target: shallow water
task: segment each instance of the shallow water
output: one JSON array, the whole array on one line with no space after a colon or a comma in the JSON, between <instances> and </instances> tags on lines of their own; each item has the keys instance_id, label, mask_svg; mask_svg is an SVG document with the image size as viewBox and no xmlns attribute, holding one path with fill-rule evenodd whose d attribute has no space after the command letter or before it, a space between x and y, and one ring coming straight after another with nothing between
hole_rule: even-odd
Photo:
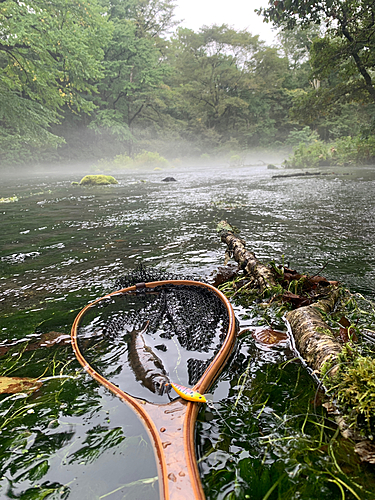
<instances>
[{"instance_id":1,"label":"shallow water","mask_svg":"<svg viewBox=\"0 0 375 500\"><path fill-rule=\"evenodd\" d=\"M69 346L30 350L19 356L19 345L38 339L41 334L55 331L68 334L77 312L90 301L116 289L116 280L141 262L181 275L205 279L223 262L225 249L215 232L217 222L224 218L241 229L241 235L259 259L289 262L292 268L344 282L354 292L359 292L371 300L375 299L375 167L359 167L354 171L335 168L335 174L320 177L271 179L279 172L262 167L218 168L197 168L115 174L120 185L89 188L70 185L81 175L34 174L31 180L7 176L2 183L0 197L18 196L18 201L0 205L1 228L0 241L0 322L1 340L16 343L14 349L2 358L1 375L26 377L53 376L62 373L74 378L52 379L31 395L1 396L1 491L4 498L110 498L157 498L156 469L150 444L142 426L130 410L81 372ZM311 402L315 393L314 383L298 362L284 363L294 357L287 345L265 351L248 336L240 344L230 366L222 374L214 390L217 411L201 411L197 437L197 451L207 498L264 498L310 498L337 498L342 492L332 478L334 460L329 450L305 453L302 447L317 448L315 430L319 428L321 409L315 411ZM369 489L375 480L342 445L335 453L347 464L348 475L364 478ZM238 307L237 312L242 327L256 324L257 318ZM178 183L161 182L166 175L174 175ZM347 487L340 483L348 498L356 498ZM361 498L371 498L371 494L357 489ZM303 424L309 404L312 416ZM311 479L312 467L318 472Z\"/></svg>"}]
</instances>

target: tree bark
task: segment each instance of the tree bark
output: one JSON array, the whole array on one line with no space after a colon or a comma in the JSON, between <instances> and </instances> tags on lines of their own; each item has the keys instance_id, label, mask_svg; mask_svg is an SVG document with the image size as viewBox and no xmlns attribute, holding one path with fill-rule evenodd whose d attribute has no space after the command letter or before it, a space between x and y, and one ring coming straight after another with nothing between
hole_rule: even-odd
<instances>
[{"instance_id":1,"label":"tree bark","mask_svg":"<svg viewBox=\"0 0 375 500\"><path fill-rule=\"evenodd\" d=\"M309 367L319 376L323 365L328 361L334 363L342 349L342 345L332 336L328 334L329 328L322 315L332 311L340 295L340 288L334 288L328 297L308 306L298 308L286 314L286 319L290 326L296 348ZM329 375L333 376L337 370L336 365L330 370Z\"/></svg>"},{"instance_id":2,"label":"tree bark","mask_svg":"<svg viewBox=\"0 0 375 500\"><path fill-rule=\"evenodd\" d=\"M237 236L235 234L235 229L230 224L225 221L221 221L217 226L217 230L223 242L226 243L228 248L226 253L234 258L239 265L241 269L245 270L248 275L254 278L255 282L254 285L262 292L277 285L274 275L271 269L266 266L257 259L254 254L245 248L245 242Z\"/></svg>"},{"instance_id":3,"label":"tree bark","mask_svg":"<svg viewBox=\"0 0 375 500\"><path fill-rule=\"evenodd\" d=\"M325 362L330 361L334 363L343 346L329 334L329 328L323 318L323 314L332 311L339 297L340 288L334 287L328 297L310 305L296 309L287 313L286 319L290 326L296 348L309 367L319 375ZM277 282L272 270L259 261L254 254L245 248L245 242L234 234L236 230L226 221L222 221L217 225L217 230L223 242L227 244L229 252L245 272L255 280L255 284L261 291L276 286ZM335 368L330 371L330 375L334 376Z\"/></svg>"}]
</instances>

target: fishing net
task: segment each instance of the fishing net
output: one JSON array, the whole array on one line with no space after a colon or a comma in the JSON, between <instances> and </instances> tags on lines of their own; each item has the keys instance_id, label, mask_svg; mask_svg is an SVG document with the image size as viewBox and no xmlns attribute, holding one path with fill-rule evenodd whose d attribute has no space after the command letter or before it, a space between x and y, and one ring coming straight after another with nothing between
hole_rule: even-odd
<instances>
[{"instance_id":1,"label":"fishing net","mask_svg":"<svg viewBox=\"0 0 375 500\"><path fill-rule=\"evenodd\" d=\"M165 283L168 280L184 280L192 278L183 278L152 268L141 267L118 280L117 286L122 289L137 285L136 290L117 293L99 301L89 308L82 318L78 329L77 340L80 351L89 364L101 375L123 389L132 396L156 403L169 402L168 395L156 384L151 383L155 379L165 380L191 387L197 383L218 352L228 331L229 319L227 308L216 294L207 287L172 283ZM145 283L164 282L151 288L145 286Z\"/></svg>"}]
</instances>

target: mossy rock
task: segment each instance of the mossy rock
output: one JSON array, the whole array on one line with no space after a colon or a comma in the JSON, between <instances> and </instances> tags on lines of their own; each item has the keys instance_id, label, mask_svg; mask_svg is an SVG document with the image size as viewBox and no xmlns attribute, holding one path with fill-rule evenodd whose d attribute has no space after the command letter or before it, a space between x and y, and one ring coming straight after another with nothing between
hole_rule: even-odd
<instances>
[{"instance_id":1,"label":"mossy rock","mask_svg":"<svg viewBox=\"0 0 375 500\"><path fill-rule=\"evenodd\" d=\"M114 177L107 175L86 175L86 176L82 178L79 184L82 185L92 186L97 185L101 185L118 184L118 182Z\"/></svg>"}]
</instances>

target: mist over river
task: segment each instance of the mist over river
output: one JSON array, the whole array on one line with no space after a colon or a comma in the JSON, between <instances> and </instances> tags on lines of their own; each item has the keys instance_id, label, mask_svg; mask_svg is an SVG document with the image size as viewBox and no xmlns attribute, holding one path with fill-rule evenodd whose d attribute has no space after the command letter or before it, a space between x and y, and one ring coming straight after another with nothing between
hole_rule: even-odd
<instances>
[{"instance_id":1,"label":"mist over river","mask_svg":"<svg viewBox=\"0 0 375 500\"><path fill-rule=\"evenodd\" d=\"M155 462L146 432L132 411L81 371L69 345L25 351L22 356L17 347L52 331L68 334L75 316L87 303L116 289L116 280L142 263L146 266L156 266L174 274L210 280L215 270L224 263L225 247L215 232L217 223L224 219L241 230L241 236L260 261L288 262L291 268L342 282L353 292L358 292L370 300L375 300L375 166L319 168L327 175L281 178L272 176L298 172L270 170L265 166L235 167L220 165L216 167L191 167L149 171L114 172L118 185L90 187L70 185L82 178L81 173L44 173L4 175L1 183L0 198L17 197L17 201L0 204L0 344L15 344L0 360L0 375L26 377L54 376L60 373L71 375L71 379L52 379L32 394L0 395L0 490L2 498L113 499L158 498ZM264 390L271 384L265 398L270 397L261 414L255 414L251 393L256 386L248 387L248 405L242 400L236 407L237 414L227 414L230 424L215 414L202 410L197 429L197 451L206 498L241 498L262 499L277 481L294 482L294 496L284 498L316 498L312 477L307 487L300 465L287 463L291 448L261 448L262 439L277 428L273 415L297 415L301 409L294 409L291 403L296 394L315 394L314 382L299 363L290 363L279 380L279 366L294 357L287 345L262 351L253 339L247 337L241 344L230 372L224 370L214 389L214 397L223 413L237 400L240 383L235 382L247 367ZM252 413L261 434L239 438L237 425L251 427L246 418ZM327 483L320 491L321 500L338 498L339 490L334 483ZM241 328L255 321L237 308ZM317 459L313 466L324 475L327 467ZM361 474L369 474L368 488L375 482L371 472L362 470ZM177 182L162 182L166 176L173 176ZM278 498L276 486L268 498ZM361 499L372 498L362 491ZM259 472L248 475L249 467Z\"/></svg>"}]
</instances>

